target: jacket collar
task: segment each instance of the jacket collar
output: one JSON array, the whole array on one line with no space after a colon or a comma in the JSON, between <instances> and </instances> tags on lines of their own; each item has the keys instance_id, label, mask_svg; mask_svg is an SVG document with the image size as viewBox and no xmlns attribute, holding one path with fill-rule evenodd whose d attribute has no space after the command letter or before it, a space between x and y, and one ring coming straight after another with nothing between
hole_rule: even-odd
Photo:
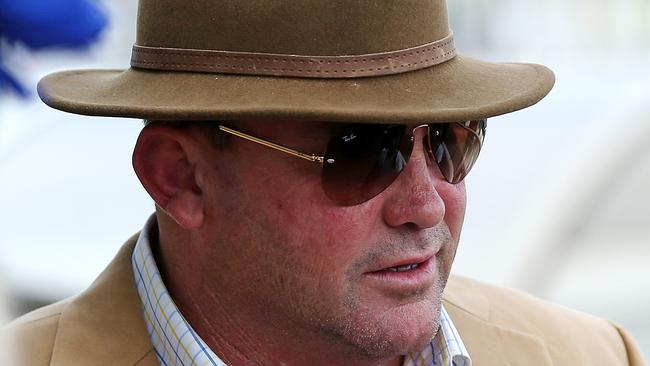
<instances>
[{"instance_id":1,"label":"jacket collar","mask_svg":"<svg viewBox=\"0 0 650 366\"><path fill-rule=\"evenodd\" d=\"M475 291L465 284L461 284L464 280L452 276L449 280L443 298L443 302L469 353L474 365L522 365L526 364L544 366L553 364L546 346L543 340L537 336L499 325L490 322L490 301L479 291Z\"/></svg>"},{"instance_id":2,"label":"jacket collar","mask_svg":"<svg viewBox=\"0 0 650 366\"><path fill-rule=\"evenodd\" d=\"M140 300L135 286L131 257L137 238L137 234L123 246L115 258L90 287L67 305L60 318L51 361L51 366L82 366L93 364L159 366L144 321ZM445 291L444 299L445 305L475 365L494 365L517 364L553 365L543 340L535 336L489 322L490 306L489 300L478 292L460 285L456 279L451 277Z\"/></svg>"},{"instance_id":3,"label":"jacket collar","mask_svg":"<svg viewBox=\"0 0 650 366\"><path fill-rule=\"evenodd\" d=\"M143 318L141 306L135 285L131 262L131 255L138 236L134 236L123 246L115 258L89 288L66 306L60 318L51 361L51 366L78 366L95 364L118 365L159 366L155 356Z\"/></svg>"}]
</instances>

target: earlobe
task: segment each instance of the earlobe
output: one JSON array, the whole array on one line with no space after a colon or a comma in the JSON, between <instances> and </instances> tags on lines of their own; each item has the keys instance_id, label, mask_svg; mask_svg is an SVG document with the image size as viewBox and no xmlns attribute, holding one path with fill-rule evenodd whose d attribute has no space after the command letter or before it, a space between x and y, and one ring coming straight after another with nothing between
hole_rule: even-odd
<instances>
[{"instance_id":1,"label":"earlobe","mask_svg":"<svg viewBox=\"0 0 650 366\"><path fill-rule=\"evenodd\" d=\"M178 224L187 229L197 229L202 225L204 217L203 207L197 199L196 193L182 191L167 201L168 202L166 207L161 206L161 209L174 219Z\"/></svg>"},{"instance_id":2,"label":"earlobe","mask_svg":"<svg viewBox=\"0 0 650 366\"><path fill-rule=\"evenodd\" d=\"M204 217L203 194L196 181L195 165L191 163L191 138L180 129L155 123L145 127L140 134L133 155L133 166L137 176L145 189L159 207L181 226L187 229L196 229L202 225Z\"/></svg>"}]
</instances>

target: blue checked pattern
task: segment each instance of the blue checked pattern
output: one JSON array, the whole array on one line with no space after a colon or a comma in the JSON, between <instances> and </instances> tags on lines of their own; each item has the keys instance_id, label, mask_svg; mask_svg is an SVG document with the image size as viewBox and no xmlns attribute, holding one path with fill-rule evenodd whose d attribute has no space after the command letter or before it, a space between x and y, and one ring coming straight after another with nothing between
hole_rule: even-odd
<instances>
[{"instance_id":1,"label":"blue checked pattern","mask_svg":"<svg viewBox=\"0 0 650 366\"><path fill-rule=\"evenodd\" d=\"M143 305L143 311L147 329L160 364L164 366L226 366L195 332L179 311L167 291L163 283L152 253L150 245L150 234L157 226L155 217L153 214L143 229L137 241L132 258L133 267L137 289ZM406 355L403 366L471 366L471 359L462 341L443 305L441 309L440 328L430 344L419 352Z\"/></svg>"},{"instance_id":2,"label":"blue checked pattern","mask_svg":"<svg viewBox=\"0 0 650 366\"><path fill-rule=\"evenodd\" d=\"M443 305L441 307L440 326L439 330L429 345L419 352L413 353L406 356L404 361L403 366L471 366L471 359L459 335Z\"/></svg>"},{"instance_id":3,"label":"blue checked pattern","mask_svg":"<svg viewBox=\"0 0 650 366\"><path fill-rule=\"evenodd\" d=\"M132 261L137 289L143 305L143 310L148 332L156 355L160 364L166 366L204 366L208 365L221 366L227 366L209 348L180 313L172 300L163 283L150 248L149 234L156 228L156 219L153 215L148 221L138 239L132 257Z\"/></svg>"}]
</instances>

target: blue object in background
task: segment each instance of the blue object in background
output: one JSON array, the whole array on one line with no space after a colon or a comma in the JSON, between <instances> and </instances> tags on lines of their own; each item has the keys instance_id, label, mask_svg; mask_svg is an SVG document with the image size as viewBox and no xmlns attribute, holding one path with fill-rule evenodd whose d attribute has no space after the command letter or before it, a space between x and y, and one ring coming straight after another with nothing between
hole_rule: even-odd
<instances>
[{"instance_id":1,"label":"blue object in background","mask_svg":"<svg viewBox=\"0 0 650 366\"><path fill-rule=\"evenodd\" d=\"M0 95L6 90L13 91L19 95L23 97L28 97L29 93L8 71L4 69L2 64L2 60L0 58Z\"/></svg>"},{"instance_id":2,"label":"blue object in background","mask_svg":"<svg viewBox=\"0 0 650 366\"><path fill-rule=\"evenodd\" d=\"M0 0L0 41L10 44L20 43L30 49L35 50L50 48L83 49L98 39L99 35L108 23L106 15L90 0ZM2 65L2 54L0 54L0 93L7 90L15 92L22 96L28 96L28 92Z\"/></svg>"}]
</instances>

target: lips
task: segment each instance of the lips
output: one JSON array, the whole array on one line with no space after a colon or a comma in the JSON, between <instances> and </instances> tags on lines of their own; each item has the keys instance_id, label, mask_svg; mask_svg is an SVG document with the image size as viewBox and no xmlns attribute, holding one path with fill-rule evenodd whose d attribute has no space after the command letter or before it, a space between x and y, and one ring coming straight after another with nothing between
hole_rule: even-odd
<instances>
[{"instance_id":1,"label":"lips","mask_svg":"<svg viewBox=\"0 0 650 366\"><path fill-rule=\"evenodd\" d=\"M371 270L365 273L391 272L395 273L399 273L406 272L414 270L418 268L426 262L430 260L437 253L428 253L426 254L418 255L400 259L390 259L384 260L376 266Z\"/></svg>"},{"instance_id":2,"label":"lips","mask_svg":"<svg viewBox=\"0 0 650 366\"><path fill-rule=\"evenodd\" d=\"M435 284L438 277L438 266L436 256L439 250L433 250L424 254L408 255L399 256L402 258L383 258L370 268L371 270L363 274L363 282L368 288L388 298L401 301L416 298L429 291Z\"/></svg>"}]
</instances>

